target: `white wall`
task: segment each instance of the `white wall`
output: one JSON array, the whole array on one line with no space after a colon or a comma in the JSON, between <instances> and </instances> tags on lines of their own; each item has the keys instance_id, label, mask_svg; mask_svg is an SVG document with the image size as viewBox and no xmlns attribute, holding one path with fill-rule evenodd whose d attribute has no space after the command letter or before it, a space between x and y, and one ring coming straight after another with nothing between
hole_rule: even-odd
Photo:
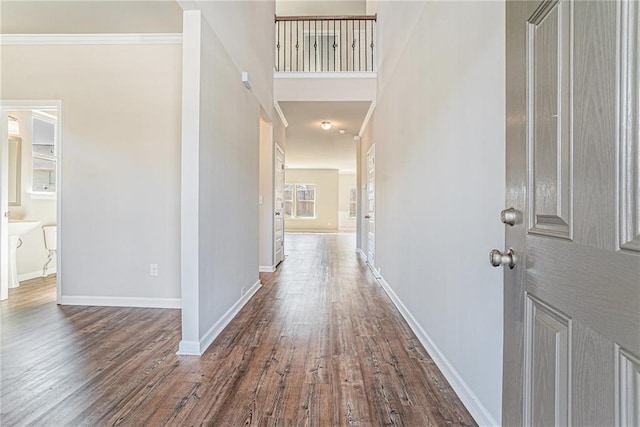
<instances>
[{"instance_id":1,"label":"white wall","mask_svg":"<svg viewBox=\"0 0 640 427\"><path fill-rule=\"evenodd\" d=\"M155 1L141 0L128 0L124 1L104 0L79 1L75 0L31 0L29 1L3 1L0 22L3 33L36 34L84 34L107 33L180 33L182 29L182 10L176 2L171 0Z\"/></svg>"},{"instance_id":2,"label":"white wall","mask_svg":"<svg viewBox=\"0 0 640 427\"><path fill-rule=\"evenodd\" d=\"M10 206L9 210L13 219L18 219L39 221L43 225L49 225L56 224L56 199L35 199L29 194L32 187L32 147L31 126L32 114L30 110L10 112L10 115L17 118L20 125L21 151L21 200L19 206ZM42 229L39 227L32 231L21 236L22 244L18 250L16 262L19 280L26 280L40 276L44 265L47 260L48 252L45 247ZM48 274L55 272L56 266L55 255L53 260L48 267Z\"/></svg>"},{"instance_id":3,"label":"white wall","mask_svg":"<svg viewBox=\"0 0 640 427\"><path fill-rule=\"evenodd\" d=\"M180 45L93 45L69 46L2 46L2 99L61 99L63 122L62 182L58 183L61 190L62 217L57 220L62 227L61 249L63 302L94 301L102 297L141 298L147 300L170 299L172 305L180 304L179 266L180 234L179 230L181 51ZM150 278L148 266L152 263L159 264L159 276Z\"/></svg>"},{"instance_id":4,"label":"white wall","mask_svg":"<svg viewBox=\"0 0 640 427\"><path fill-rule=\"evenodd\" d=\"M251 288L258 279L258 210L260 106L254 95L241 84L237 70L209 25L204 21L202 36L202 57L200 149L200 245L199 249L200 267L200 335L204 335L241 296L241 288Z\"/></svg>"},{"instance_id":5,"label":"white wall","mask_svg":"<svg viewBox=\"0 0 640 427\"><path fill-rule=\"evenodd\" d=\"M286 218L285 223L285 231L338 231L338 170L334 169L286 169L285 174L285 182L293 184L316 184L316 217L312 219L308 218Z\"/></svg>"},{"instance_id":6,"label":"white wall","mask_svg":"<svg viewBox=\"0 0 640 427\"><path fill-rule=\"evenodd\" d=\"M240 79L241 70L237 66L237 58L245 58L255 47L247 45L234 45L239 51L230 52L210 23L223 18L207 19L206 15L213 10L203 3L203 11L189 10L184 13L183 102L182 150L183 155L182 194L182 280L183 306L181 354L202 354L259 286L258 274L260 233L259 228L260 132L261 104L259 92L245 88ZM240 19L251 10L239 2L225 5L222 12L229 14L229 19ZM247 42L256 36L261 27L251 28L249 15L242 39ZM268 76L255 74L256 82L273 80L271 66ZM270 31L259 35L266 38L273 35L273 26L269 25ZM268 69L262 63L256 70ZM269 99L268 104L272 107L273 100Z\"/></svg>"},{"instance_id":7,"label":"white wall","mask_svg":"<svg viewBox=\"0 0 640 427\"><path fill-rule=\"evenodd\" d=\"M210 28L217 37L226 54L239 73L234 80L240 80L240 74L243 70L248 72L252 87L252 92L264 110L268 118L272 118L273 104L273 73L275 57L274 52L274 41L275 37L273 17L275 13L275 1L221 1L199 0L178 0L179 4L186 10L196 9L201 11Z\"/></svg>"},{"instance_id":8,"label":"white wall","mask_svg":"<svg viewBox=\"0 0 640 427\"><path fill-rule=\"evenodd\" d=\"M414 328L480 424L498 425L501 418L502 331L502 269L491 268L486 255L493 247L502 248L505 234L498 215L504 207L505 111L504 4L497 2L453 2L378 3L380 46L384 46L384 60L380 69L377 108L370 128L362 142L361 164L366 166L366 151L373 141L376 146L376 227L377 267L408 317L414 320ZM366 183L366 171L363 166L361 180Z\"/></svg>"},{"instance_id":9,"label":"white wall","mask_svg":"<svg viewBox=\"0 0 640 427\"><path fill-rule=\"evenodd\" d=\"M276 14L280 16L318 16L355 15L364 15L366 12L366 0L348 0L344 1L326 0L303 1L297 0L276 0Z\"/></svg>"}]
</instances>

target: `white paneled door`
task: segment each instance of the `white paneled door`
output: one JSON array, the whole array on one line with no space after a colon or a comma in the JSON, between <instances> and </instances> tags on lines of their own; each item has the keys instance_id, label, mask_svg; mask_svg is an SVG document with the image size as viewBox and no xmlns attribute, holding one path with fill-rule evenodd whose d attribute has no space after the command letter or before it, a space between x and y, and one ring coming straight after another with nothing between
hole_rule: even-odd
<instances>
[{"instance_id":1,"label":"white paneled door","mask_svg":"<svg viewBox=\"0 0 640 427\"><path fill-rule=\"evenodd\" d=\"M275 195L274 200L274 211L275 216L274 223L274 252L275 254L274 265L277 265L284 260L284 179L284 151L275 143L274 188Z\"/></svg>"},{"instance_id":2,"label":"white paneled door","mask_svg":"<svg viewBox=\"0 0 640 427\"><path fill-rule=\"evenodd\" d=\"M375 145L372 145L367 153L367 205L365 211L365 219L367 238L367 262L374 273L378 276L378 270L376 269L375 256Z\"/></svg>"},{"instance_id":3,"label":"white paneled door","mask_svg":"<svg viewBox=\"0 0 640 427\"><path fill-rule=\"evenodd\" d=\"M506 229L506 246L501 253L492 252L491 262L505 268L503 424L511 426L617 425L640 426L640 31L640 3L628 1L559 1L506 2L507 14L507 177L506 208L502 216Z\"/></svg>"},{"instance_id":4,"label":"white paneled door","mask_svg":"<svg viewBox=\"0 0 640 427\"><path fill-rule=\"evenodd\" d=\"M4 109L0 109L0 149L0 300L4 300L8 298L9 281L8 269L9 263L9 247L8 226L9 208L8 210L9 171L9 163L8 159L9 153L8 130L8 110Z\"/></svg>"}]
</instances>

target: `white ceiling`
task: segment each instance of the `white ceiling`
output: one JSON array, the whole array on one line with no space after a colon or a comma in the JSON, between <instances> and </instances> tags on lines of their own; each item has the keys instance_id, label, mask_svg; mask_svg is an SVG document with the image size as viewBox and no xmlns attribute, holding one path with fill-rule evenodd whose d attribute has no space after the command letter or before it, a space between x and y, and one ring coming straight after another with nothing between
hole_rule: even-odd
<instances>
[{"instance_id":1,"label":"white ceiling","mask_svg":"<svg viewBox=\"0 0 640 427\"><path fill-rule=\"evenodd\" d=\"M371 104L370 102L316 102L282 101L279 105L288 122L286 146L286 167L290 168L317 169L337 169L344 173L355 173L356 167L356 155L354 135L358 134ZM332 122L332 128L326 132L320 126L321 122L326 120ZM339 129L346 129L345 135L340 135Z\"/></svg>"}]
</instances>

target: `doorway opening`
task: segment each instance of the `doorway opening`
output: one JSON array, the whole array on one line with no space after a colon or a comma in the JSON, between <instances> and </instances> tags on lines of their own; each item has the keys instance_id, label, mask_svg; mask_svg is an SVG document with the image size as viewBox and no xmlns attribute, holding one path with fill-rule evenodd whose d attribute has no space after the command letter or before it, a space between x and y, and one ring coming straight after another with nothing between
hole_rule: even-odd
<instances>
[{"instance_id":1,"label":"doorway opening","mask_svg":"<svg viewBox=\"0 0 640 427\"><path fill-rule=\"evenodd\" d=\"M0 158L3 173L0 177L1 192L0 251L0 300L10 299L12 293L20 292L20 285L55 288L56 302L60 300L61 291L60 228L61 208L60 185L61 181L62 125L62 110L60 101L3 101L0 112L2 146Z\"/></svg>"},{"instance_id":2,"label":"doorway opening","mask_svg":"<svg viewBox=\"0 0 640 427\"><path fill-rule=\"evenodd\" d=\"M356 232L360 221L360 180L358 176L360 157L360 139L364 123L367 118L371 103L366 101L279 101L279 107L288 124L286 135L286 157L284 173L283 202L283 214L286 235L303 234L340 234L353 243L353 251L357 248ZM285 237L285 252L287 247Z\"/></svg>"}]
</instances>

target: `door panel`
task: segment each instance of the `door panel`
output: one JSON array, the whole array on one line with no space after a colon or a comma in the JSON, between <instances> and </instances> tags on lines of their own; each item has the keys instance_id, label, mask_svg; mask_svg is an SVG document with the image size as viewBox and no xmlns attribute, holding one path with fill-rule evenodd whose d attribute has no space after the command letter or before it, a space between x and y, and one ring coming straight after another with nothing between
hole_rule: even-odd
<instances>
[{"instance_id":1,"label":"door panel","mask_svg":"<svg viewBox=\"0 0 640 427\"><path fill-rule=\"evenodd\" d=\"M274 265L277 265L284 260L284 175L284 151L275 143L275 160L274 171L275 175L274 182L274 190L275 194L274 201L274 212L275 216L274 223Z\"/></svg>"},{"instance_id":2,"label":"door panel","mask_svg":"<svg viewBox=\"0 0 640 427\"><path fill-rule=\"evenodd\" d=\"M529 49L528 62L529 124L528 153L529 163L530 201L529 227L531 232L560 237L571 238L571 175L570 92L571 22L571 8L569 2L549 3L534 16L528 27L528 43Z\"/></svg>"},{"instance_id":3,"label":"door panel","mask_svg":"<svg viewBox=\"0 0 640 427\"><path fill-rule=\"evenodd\" d=\"M9 165L8 156L9 152L8 135L8 110L4 109L0 109L0 148L0 300L8 299L9 279L8 271L9 259L8 214L9 211L8 206L9 172L8 174Z\"/></svg>"},{"instance_id":4,"label":"door panel","mask_svg":"<svg viewBox=\"0 0 640 427\"><path fill-rule=\"evenodd\" d=\"M638 28L640 20L640 5L636 2L630 2L622 5L621 22L621 35L620 94L621 117L620 124L620 182L619 195L620 207L619 212L621 248L640 252L640 160L640 96L640 64L637 58L640 47L640 36Z\"/></svg>"},{"instance_id":5,"label":"door panel","mask_svg":"<svg viewBox=\"0 0 640 427\"><path fill-rule=\"evenodd\" d=\"M517 253L516 269L505 269L503 425L640 425L640 250L639 169L640 107L638 2L584 1L554 1L507 2L507 191L506 204L520 212L518 223L506 229L506 245Z\"/></svg>"},{"instance_id":6,"label":"door panel","mask_svg":"<svg viewBox=\"0 0 640 427\"><path fill-rule=\"evenodd\" d=\"M617 401L618 399L616 425L621 425L636 426L640 425L640 359L634 355L619 347L616 347L616 354L618 361L618 379Z\"/></svg>"},{"instance_id":7,"label":"door panel","mask_svg":"<svg viewBox=\"0 0 640 427\"><path fill-rule=\"evenodd\" d=\"M564 315L531 296L527 296L526 331L526 343L525 382L528 386L525 392L525 425L545 426L560 425L570 425L569 402L571 355L570 341L571 331L571 320Z\"/></svg>"},{"instance_id":8,"label":"door panel","mask_svg":"<svg viewBox=\"0 0 640 427\"><path fill-rule=\"evenodd\" d=\"M374 273L377 273L375 261L375 146L372 145L367 154L367 199L366 220L367 227L367 261Z\"/></svg>"}]
</instances>

